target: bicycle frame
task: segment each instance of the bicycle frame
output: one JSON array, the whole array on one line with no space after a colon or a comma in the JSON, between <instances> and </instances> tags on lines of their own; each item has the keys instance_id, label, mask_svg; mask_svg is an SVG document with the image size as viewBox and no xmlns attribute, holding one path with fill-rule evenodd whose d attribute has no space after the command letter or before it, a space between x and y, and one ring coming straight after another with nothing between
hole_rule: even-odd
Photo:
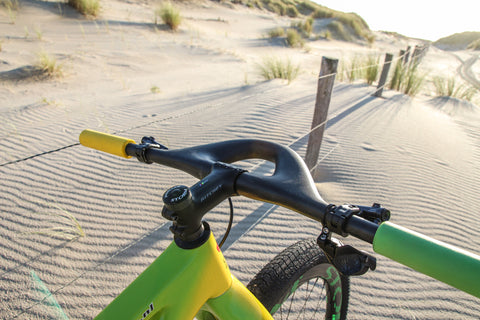
<instances>
[{"instance_id":1,"label":"bicycle frame","mask_svg":"<svg viewBox=\"0 0 480 320\"><path fill-rule=\"evenodd\" d=\"M174 242L110 304L94 319L98 320L102 319L167 320L176 320L193 319L201 308L209 312L219 319L263 319L273 319L269 313L250 291L232 275L212 233L211 232L208 241L196 249L183 249L177 246ZM203 314L198 314L197 319L204 319Z\"/></svg>"}]
</instances>

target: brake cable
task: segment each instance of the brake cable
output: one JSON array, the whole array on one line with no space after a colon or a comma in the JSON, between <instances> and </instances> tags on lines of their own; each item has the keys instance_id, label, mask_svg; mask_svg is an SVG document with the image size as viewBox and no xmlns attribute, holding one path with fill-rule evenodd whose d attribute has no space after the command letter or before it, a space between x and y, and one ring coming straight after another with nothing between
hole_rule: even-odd
<instances>
[{"instance_id":1,"label":"brake cable","mask_svg":"<svg viewBox=\"0 0 480 320\"><path fill-rule=\"evenodd\" d=\"M233 205L232 201L230 197L228 197L229 204L230 208L230 214L229 223L227 227L227 229L222 239L219 244L220 249L226 240L230 232L233 222Z\"/></svg>"}]
</instances>

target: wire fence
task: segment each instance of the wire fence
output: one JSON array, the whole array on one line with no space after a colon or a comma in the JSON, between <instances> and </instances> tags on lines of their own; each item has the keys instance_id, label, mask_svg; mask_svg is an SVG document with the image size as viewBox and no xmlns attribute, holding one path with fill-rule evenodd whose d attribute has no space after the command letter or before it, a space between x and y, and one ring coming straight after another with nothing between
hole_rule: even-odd
<instances>
[{"instance_id":1,"label":"wire fence","mask_svg":"<svg viewBox=\"0 0 480 320\"><path fill-rule=\"evenodd\" d=\"M141 241L153 233L164 227L165 223L144 234L127 246L120 248L110 256L100 261L94 266L86 270L50 292L46 294L44 298L39 300L27 307L13 317L13 319L20 317L36 306L45 303L48 299L71 285L81 278L96 270ZM360 102L372 96L379 88L362 96L334 113L328 115L327 119L286 144L291 147L300 141L321 128L326 125L328 121L340 115ZM153 124L185 116L204 109L204 107L197 110L181 113L132 126L127 128L113 133L118 134L139 128L147 127ZM47 151L23 158L1 164L0 167L11 165L30 160L80 145L78 142L72 144L63 146L59 148ZM342 144L338 142L316 162L309 172L312 172ZM255 171L266 161L262 161L250 167L248 171ZM266 210L262 217L264 217L274 211L276 206L274 204ZM319 76L318 80L336 76L337 72ZM354 69L348 70L348 72L362 70L376 65L370 65ZM0 276L3 277L7 274L16 270L18 268L13 268L4 272ZM258 221L244 232L245 235L258 224ZM406 54L397 57L391 63L404 58ZM219 107L216 105L211 105L206 108ZM385 83L381 88L386 87Z\"/></svg>"}]
</instances>

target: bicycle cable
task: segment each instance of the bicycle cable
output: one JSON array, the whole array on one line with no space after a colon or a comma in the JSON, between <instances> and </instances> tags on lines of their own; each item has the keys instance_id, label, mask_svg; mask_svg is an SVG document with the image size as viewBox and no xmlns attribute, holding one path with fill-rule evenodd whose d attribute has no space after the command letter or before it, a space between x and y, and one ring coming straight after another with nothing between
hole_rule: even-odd
<instances>
[{"instance_id":1,"label":"bicycle cable","mask_svg":"<svg viewBox=\"0 0 480 320\"><path fill-rule=\"evenodd\" d=\"M230 214L229 223L226 230L224 235L222 239L219 244L220 249L221 248L226 240L230 232L233 222L233 204L231 199L230 197L228 198L230 209Z\"/></svg>"}]
</instances>

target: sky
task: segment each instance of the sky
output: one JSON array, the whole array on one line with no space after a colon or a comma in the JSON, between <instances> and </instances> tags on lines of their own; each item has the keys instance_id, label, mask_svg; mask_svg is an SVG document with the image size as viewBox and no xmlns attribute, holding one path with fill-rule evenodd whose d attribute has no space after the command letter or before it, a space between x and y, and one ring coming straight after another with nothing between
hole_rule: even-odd
<instances>
[{"instance_id":1,"label":"sky","mask_svg":"<svg viewBox=\"0 0 480 320\"><path fill-rule=\"evenodd\" d=\"M372 30L392 31L397 32L406 36L419 38L434 41L452 34L467 31L480 31L480 0L399 0L395 1L377 0L312 0L331 9L347 12L356 12L365 20Z\"/></svg>"}]
</instances>

